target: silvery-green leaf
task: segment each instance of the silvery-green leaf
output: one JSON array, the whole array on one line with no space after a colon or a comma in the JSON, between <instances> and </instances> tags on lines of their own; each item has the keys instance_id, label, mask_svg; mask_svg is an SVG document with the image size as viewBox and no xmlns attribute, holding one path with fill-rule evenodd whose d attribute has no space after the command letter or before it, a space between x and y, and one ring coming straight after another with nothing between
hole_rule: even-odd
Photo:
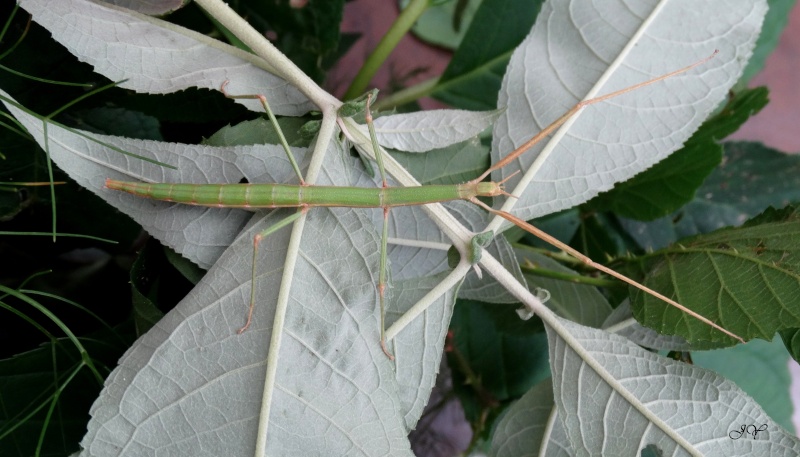
<instances>
[{"instance_id":1,"label":"silvery-green leaf","mask_svg":"<svg viewBox=\"0 0 800 457\"><path fill-rule=\"evenodd\" d=\"M184 6L190 1L188 0L103 0L107 3L113 4L123 8L134 10L140 13L154 16L167 14L175 11Z\"/></svg>"},{"instance_id":2,"label":"silvery-green leaf","mask_svg":"<svg viewBox=\"0 0 800 457\"><path fill-rule=\"evenodd\" d=\"M262 59L216 40L173 24L125 9L88 0L22 0L18 3L33 16L33 20L49 30L57 40L79 59L92 65L95 71L114 81L122 81L120 87L153 94L172 93L192 87L218 90L225 80L230 80L227 90L234 95L265 94L275 114L302 115L313 107L298 90L282 79L264 71L269 65ZM263 112L263 108L257 100L237 99L239 103L254 111Z\"/></svg>"},{"instance_id":3,"label":"silvery-green leaf","mask_svg":"<svg viewBox=\"0 0 800 457\"><path fill-rule=\"evenodd\" d=\"M451 318L458 284L441 297L407 328L394 339L392 346L396 360L396 373L398 385L398 394L405 413L406 426L408 430L414 429L430 397L432 388L435 384L449 323ZM387 310L386 320L389 326L415 303L444 279L446 272L436 275L404 281L395 281L393 285L392 298L392 305L398 305Z\"/></svg>"},{"instance_id":4,"label":"silvery-green leaf","mask_svg":"<svg viewBox=\"0 0 800 457\"><path fill-rule=\"evenodd\" d=\"M561 421L557 416L553 398L552 380L548 378L536 385L511 406L497 425L492 440L491 457L568 457L573 455Z\"/></svg>"},{"instance_id":5,"label":"silvery-green leaf","mask_svg":"<svg viewBox=\"0 0 800 457\"><path fill-rule=\"evenodd\" d=\"M282 148L274 145L219 147L150 141L95 134L89 136L128 152L176 167L172 169L127 156L86 138L87 132L69 130L50 122L47 129L49 153L52 160L80 184L130 216L161 241L203 268L209 268L233 240L251 217L251 212L233 208L203 208L145 199L106 189L104 185L107 178L128 181L191 183L198 184L236 182L244 178L251 182L281 182L291 178L293 172ZM7 107L43 147L43 121L6 103ZM302 158L303 150L296 150L298 159Z\"/></svg>"},{"instance_id":6,"label":"silvery-green leaf","mask_svg":"<svg viewBox=\"0 0 800 457\"><path fill-rule=\"evenodd\" d=\"M375 119L374 123L378 141L382 146L408 152L421 152L444 147L463 141L476 136L492 124L500 114L500 110L481 112L458 110L434 110L384 116Z\"/></svg>"},{"instance_id":7,"label":"silvery-green leaf","mask_svg":"<svg viewBox=\"0 0 800 457\"><path fill-rule=\"evenodd\" d=\"M184 444L197 452L205 448L213 454L252 454L261 400L257 397L232 402L234 392L261 392L275 296L282 286L281 272L286 251L286 234L273 234L262 242L259 264L259 293L253 327L239 337L235 330L244 323L249 297L254 224L262 230L288 213L273 213L266 219L243 210L192 207L134 197L101 188L105 178L167 180L172 177L183 182L236 182L244 176L251 180L280 180L293 175L282 150L270 146L217 148L102 137L116 146L175 164L179 170L171 170L121 154L55 124L48 124L50 155L80 183L146 223L160 237L157 221L164 218L190 237L206 233L216 236L231 220L238 224L222 235L236 240L192 293L132 348L108 381L105 390L93 408L93 422L83 443L89 455L106 455L109 449L123 448L131 455L141 455L157 441L156 448L168 451ZM278 388L270 403L274 410L290 410L273 418L272 434L278 443L327 453L353 446L362 448L363 456L407 451L407 424L415 423L434 382L448 319L440 313L452 307L453 297L443 299L396 341L417 337L404 346L411 349L405 359L420 368L401 375L415 378L415 390L404 389L407 411L399 403L394 370L380 367L389 362L378 346L377 291L378 253L377 234L361 210L315 210L311 212L300 254L305 261L294 270L293 297L284 331L301 347L285 357L281 351ZM308 367L335 366L341 358L360 357L352 372L338 368L328 376L304 373ZM347 391L330 395L342 402L308 399L300 406L290 405L305 392L324 392L326 388ZM41 120L13 107L9 107L41 143ZM352 173L338 168L325 172L320 181L344 185ZM181 431L173 442L159 438L164 416ZM330 429L332 433L317 440L307 438L316 429L292 426L291 421ZM240 436L235 447L223 439L214 439L210 429ZM148 398L152 384L167 385L156 398ZM133 409L142 414L132 427L126 422ZM432 359L420 364L413 361L423 351ZM352 424L334 412L364 419ZM187 413L193 420L183 424L173 417ZM267 159L284 165L268 170L264 163ZM248 218L252 218L249 229L236 238ZM286 438L280 430L302 430ZM330 157L344 159L342 151L333 150ZM203 212L200 221L193 220L192 210ZM196 375L175 374L174 370L189 370ZM326 405L309 408L315 401L325 401ZM358 373L362 383L351 390ZM359 268L340 269L340 262ZM142 401L148 405L144 414L139 411ZM208 357L226 362L208 364ZM350 333L345 343L339 335Z\"/></svg>"},{"instance_id":8,"label":"silvery-green leaf","mask_svg":"<svg viewBox=\"0 0 800 457\"><path fill-rule=\"evenodd\" d=\"M734 384L713 372L654 354L619 336L582 326L557 318L557 328L547 325L555 402L573 451L577 456L616 455L637 455L646 445L654 444L666 455L681 456L686 455L731 457L759 455L780 456L794 456L800 452L800 440L784 430L769 417L756 402ZM739 439L732 439L743 424L765 429L756 438L744 436ZM625 433L610 433L613 429Z\"/></svg>"},{"instance_id":9,"label":"silvery-green leaf","mask_svg":"<svg viewBox=\"0 0 800 457\"><path fill-rule=\"evenodd\" d=\"M645 0L628 3L625 8L618 8L616 2L550 1L544 5L530 34L513 54L499 95L498 108L507 108L495 124L493 139L493 161L504 156L555 120L582 99L609 93L667 73L698 61L719 50L713 59L688 72L586 108L562 128L564 135L545 140L515 162L494 175L496 182L519 170L528 170L536 157L534 168L525 178L512 177L507 186L510 190L523 183L514 193L522 195L514 202L516 216L528 219L574 206L651 166L679 147L699 125L725 98L728 90L738 78L751 53L766 10L766 1L741 1Z\"/></svg>"},{"instance_id":10,"label":"silvery-green leaf","mask_svg":"<svg viewBox=\"0 0 800 457\"><path fill-rule=\"evenodd\" d=\"M286 229L262 241L258 264L257 304L252 327L239 336L235 331L244 323L249 297L253 234L279 219L275 212L263 221L258 213L253 223L224 254L193 291L129 351L107 381L105 390L92 409L93 418L83 444L86 455L106 455L114 449L123 449L122 455L148 455L152 453L181 453L187 455L252 455L256 440L260 412L264 405L270 405L268 455L410 455L403 409L399 403L394 368L380 349L376 285L379 253L378 235L358 210L317 208L309 214L290 284L282 278L288 243ZM261 397L273 330L282 333L282 343L276 364L276 383L267 399ZM290 296L284 325L274 330L273 321L278 292L288 287ZM324 167L320 183L340 184L346 173L335 159ZM343 157L335 150L330 150L330 158ZM344 265L363 265L363 268L340 268Z\"/></svg>"},{"instance_id":11,"label":"silvery-green leaf","mask_svg":"<svg viewBox=\"0 0 800 457\"><path fill-rule=\"evenodd\" d=\"M660 334L654 330L643 326L634 319L630 306L630 300L625 300L608 316L602 326L604 330L611 332L624 337L637 344L644 347L659 350L665 350L684 351L691 350L691 346L684 338L674 335L668 335Z\"/></svg>"}]
</instances>

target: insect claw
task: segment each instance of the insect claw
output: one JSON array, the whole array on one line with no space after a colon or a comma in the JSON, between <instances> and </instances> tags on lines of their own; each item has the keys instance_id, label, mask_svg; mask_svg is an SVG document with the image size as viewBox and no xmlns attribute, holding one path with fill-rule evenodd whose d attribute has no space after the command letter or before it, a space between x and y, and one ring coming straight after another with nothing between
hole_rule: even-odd
<instances>
[{"instance_id":1,"label":"insect claw","mask_svg":"<svg viewBox=\"0 0 800 457\"><path fill-rule=\"evenodd\" d=\"M382 349L384 353L390 360L390 361L394 361L395 357L390 353L386 345L385 340L381 339L380 344Z\"/></svg>"}]
</instances>

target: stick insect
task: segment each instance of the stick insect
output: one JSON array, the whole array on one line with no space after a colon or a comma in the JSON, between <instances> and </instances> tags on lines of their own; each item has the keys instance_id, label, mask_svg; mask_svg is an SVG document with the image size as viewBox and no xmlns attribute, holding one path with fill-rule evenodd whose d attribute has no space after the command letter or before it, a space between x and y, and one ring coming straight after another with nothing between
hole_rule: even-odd
<instances>
[{"instance_id":1,"label":"stick insect","mask_svg":"<svg viewBox=\"0 0 800 457\"><path fill-rule=\"evenodd\" d=\"M259 100L277 131L285 152L300 181L298 185L276 184L179 184L126 182L107 179L105 186L110 189L126 192L142 197L191 205L214 207L261 208L276 208L293 207L301 210L254 236L252 277L249 309L246 322L238 332L243 333L250 325L255 304L256 278L256 262L259 243L263 238L298 219L306 210L316 207L382 208L383 220L379 280L376 286L379 294L381 329L380 345L387 357L394 358L386 346L385 321L385 292L387 285L387 256L388 218L391 208L399 206L422 205L461 199L469 201L511 222L548 243L568 253L584 263L656 297L714 328L742 342L742 338L669 298L615 271L597 263L579 252L510 213L493 209L477 198L481 197L512 196L503 189L504 182L484 182L492 172L506 166L587 106L596 104L683 73L705 63L716 55L717 50L711 55L690 65L672 72L608 94L579 102L559 118L472 181L457 185L431 185L412 187L389 187L387 180L370 110L373 94L366 95L365 115L382 183L380 187L370 188L307 185L265 97L261 95L228 95L225 89L227 81L219 88L227 98L246 98Z\"/></svg>"}]
</instances>

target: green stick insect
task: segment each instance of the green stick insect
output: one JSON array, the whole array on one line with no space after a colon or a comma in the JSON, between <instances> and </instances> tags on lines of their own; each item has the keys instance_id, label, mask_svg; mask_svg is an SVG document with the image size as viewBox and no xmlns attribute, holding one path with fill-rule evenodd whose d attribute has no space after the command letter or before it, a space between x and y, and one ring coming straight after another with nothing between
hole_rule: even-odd
<instances>
[{"instance_id":1,"label":"green stick insect","mask_svg":"<svg viewBox=\"0 0 800 457\"><path fill-rule=\"evenodd\" d=\"M318 186L306 184L264 95L227 95L224 82L220 89L227 97L256 99L260 101L279 135L284 149L300 181L298 185L276 184L181 184L126 182L107 179L105 185L109 189L118 190L142 197L197 206L247 208L280 208L293 207L302 209L256 235L254 240L252 278L249 309L246 322L239 332L245 331L250 325L255 304L256 278L256 260L259 243L263 238L298 219L304 212L313 207L382 208L384 217L381 250L379 280L377 286L380 298L381 332L380 346L389 358L394 359L386 346L385 316L385 290L387 286L386 267L389 211L393 207L429 204L461 199L469 201L505 219L554 246L565 251L584 263L646 292L734 338L743 342L742 338L669 298L617 272L597 263L551 236L511 214L491 208L479 200L478 197L512 196L503 189L504 182L483 182L492 172L506 166L587 106L604 101L685 72L705 63L716 55L716 51L711 56L681 69L623 89L578 103L559 118L475 179L459 185L429 185L413 187L390 187L387 183L380 148L377 141L370 110L373 93L366 95L365 114L382 182L381 187L371 188L327 186Z\"/></svg>"}]
</instances>

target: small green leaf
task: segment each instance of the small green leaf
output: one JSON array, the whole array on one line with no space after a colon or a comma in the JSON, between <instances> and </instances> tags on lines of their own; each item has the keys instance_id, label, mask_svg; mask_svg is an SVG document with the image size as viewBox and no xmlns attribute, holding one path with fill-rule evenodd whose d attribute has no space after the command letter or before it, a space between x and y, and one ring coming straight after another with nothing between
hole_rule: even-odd
<instances>
[{"instance_id":1,"label":"small green leaf","mask_svg":"<svg viewBox=\"0 0 800 457\"><path fill-rule=\"evenodd\" d=\"M800 293L800 213L791 206L780 210L770 209L738 228L726 228L683 241L678 245L648 255L643 262L646 273L643 284L663 293L747 340L757 338L771 340L778 330L800 327L800 312L796 303ZM637 290L631 293L633 315L642 324L663 333L681 335L697 349L729 346L735 343L733 339L656 298Z\"/></svg>"},{"instance_id":2,"label":"small green leaf","mask_svg":"<svg viewBox=\"0 0 800 457\"><path fill-rule=\"evenodd\" d=\"M377 99L378 89L372 89L372 90L352 100L347 101L339 108L337 113L339 117L346 118L354 116L360 113L364 112L369 96L372 104Z\"/></svg>"},{"instance_id":3,"label":"small green leaf","mask_svg":"<svg viewBox=\"0 0 800 457\"><path fill-rule=\"evenodd\" d=\"M156 240L150 239L131 267L130 278L132 294L134 322L138 336L143 335L154 325L188 293L192 286L170 263L166 255L168 248L163 249Z\"/></svg>"},{"instance_id":4,"label":"small green leaf","mask_svg":"<svg viewBox=\"0 0 800 457\"><path fill-rule=\"evenodd\" d=\"M786 329L779 332L782 339L785 347L791 356L795 361L800 360L800 328L789 328L791 329Z\"/></svg>"},{"instance_id":5,"label":"small green leaf","mask_svg":"<svg viewBox=\"0 0 800 457\"><path fill-rule=\"evenodd\" d=\"M649 444L641 450L640 457L663 457L663 454L660 448L655 444Z\"/></svg>"},{"instance_id":6,"label":"small green leaf","mask_svg":"<svg viewBox=\"0 0 800 457\"><path fill-rule=\"evenodd\" d=\"M594 213L588 216L582 217L577 230L569 244L590 257L594 259L605 259L611 257L617 257L629 251L624 238L617 228L614 219L606 215Z\"/></svg>"},{"instance_id":7,"label":"small green leaf","mask_svg":"<svg viewBox=\"0 0 800 457\"><path fill-rule=\"evenodd\" d=\"M483 249L490 244L494 236L494 232L488 231L473 236L470 242L469 261L471 264L475 264L480 261L482 255Z\"/></svg>"},{"instance_id":8,"label":"small green leaf","mask_svg":"<svg viewBox=\"0 0 800 457\"><path fill-rule=\"evenodd\" d=\"M249 121L245 121L233 126L228 125L219 130L204 141L203 144L214 146L229 146L263 144L281 144L278 135L271 122L264 118L259 118ZM277 120L290 146L307 146L308 141L301 131L308 119L293 117L282 117Z\"/></svg>"}]
</instances>

